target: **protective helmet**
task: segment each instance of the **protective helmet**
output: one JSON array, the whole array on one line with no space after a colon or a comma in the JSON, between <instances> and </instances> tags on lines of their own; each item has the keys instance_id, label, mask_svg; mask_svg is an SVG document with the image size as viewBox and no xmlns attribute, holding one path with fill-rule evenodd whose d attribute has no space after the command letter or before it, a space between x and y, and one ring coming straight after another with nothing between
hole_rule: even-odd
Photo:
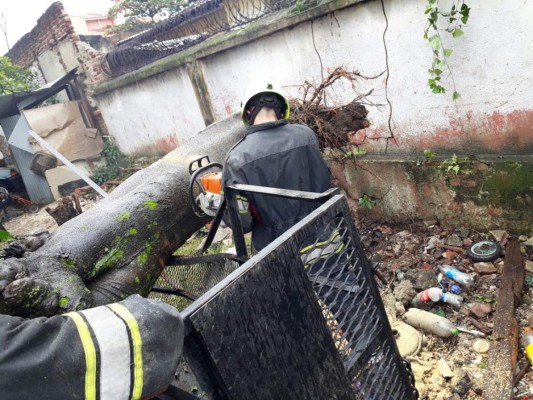
<instances>
[{"instance_id":1,"label":"protective helmet","mask_svg":"<svg viewBox=\"0 0 533 400\"><path fill-rule=\"evenodd\" d=\"M275 88L272 83L263 83L263 84L251 86L246 90L245 95L241 103L241 117L245 126L247 127L250 125L248 115L247 117L246 111L251 105L251 101L254 100L255 101L259 99L261 94L274 94L278 96L281 101L282 105L281 114L281 119L288 119L290 115L290 108L289 103L287 99L283 93Z\"/></svg>"}]
</instances>

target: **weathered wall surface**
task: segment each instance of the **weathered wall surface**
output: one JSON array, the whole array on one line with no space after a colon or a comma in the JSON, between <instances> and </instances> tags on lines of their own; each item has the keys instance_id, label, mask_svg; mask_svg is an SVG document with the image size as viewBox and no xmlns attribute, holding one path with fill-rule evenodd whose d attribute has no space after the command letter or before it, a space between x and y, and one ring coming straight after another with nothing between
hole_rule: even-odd
<instances>
[{"instance_id":1,"label":"weathered wall surface","mask_svg":"<svg viewBox=\"0 0 533 400\"><path fill-rule=\"evenodd\" d=\"M92 109L94 118L99 128L103 133L107 133L107 129L96 104L91 95L94 87L105 79L100 60L103 55L82 41L74 29L71 19L65 14L63 6L60 2L54 2L38 20L36 26L19 40L7 54L16 64L33 69L44 82L52 82L74 68L79 67L80 82L83 86ZM67 100L66 95L60 100Z\"/></svg>"},{"instance_id":2,"label":"weathered wall surface","mask_svg":"<svg viewBox=\"0 0 533 400\"><path fill-rule=\"evenodd\" d=\"M138 83L133 91L130 87L119 88L99 98L99 105L107 125L121 150L126 153L153 154L166 154L187 140L205 127L198 104L195 100L195 94L186 71L180 68L169 71Z\"/></svg>"},{"instance_id":3,"label":"weathered wall surface","mask_svg":"<svg viewBox=\"0 0 533 400\"><path fill-rule=\"evenodd\" d=\"M455 50L449 61L461 99L455 102L451 101L451 79L445 75L444 82L450 93L443 95L432 94L426 84L431 63L431 52L422 36L425 23L424 3L414 0L385 0L383 12L381 1L336 0L291 17L286 11L263 22L259 21L242 30L209 40L185 52L167 58L97 88L104 116L110 115L118 98L111 93L119 86L122 97L128 92L132 98L173 74L167 74L158 79L157 74L193 62L202 72L207 95L199 99L186 91L179 94L187 103L207 102L216 121L239 109L241 96L247 85L258 77L267 76L277 80L292 97L301 95L297 87L305 81L318 82L328 70L341 65L370 77L381 76L360 82L360 92L373 91L368 100L378 106L368 106L372 126L356 134L353 140L373 153L404 154L420 153L425 148L450 154L454 152L531 154L533 150L533 107L530 101L530 88L533 83L533 73L530 67L533 57L529 38L533 36L533 27L526 16L533 14L533 3L489 1L472 3L471 17L463 37L457 39L445 38L445 46ZM177 118L171 110L167 115L158 110L166 104L173 104L183 83L168 78L168 90L149 106L153 114L147 118L146 104L140 104L129 113L114 117L114 126L130 126L133 120L148 129L137 129L136 148L167 136L169 129L153 130L165 117L174 131L186 138L193 136L202 122L202 116L185 114ZM337 84L329 94L330 102L344 103L356 96L350 88ZM124 152L132 151L135 147L123 146ZM110 131L116 137L120 130L115 128ZM387 16L388 27L383 40ZM197 123L191 123L191 118L198 118ZM392 137L388 142L383 138Z\"/></svg>"},{"instance_id":4,"label":"weathered wall surface","mask_svg":"<svg viewBox=\"0 0 533 400\"><path fill-rule=\"evenodd\" d=\"M507 160L489 156L482 159L458 158L459 172L447 171L450 159L441 159L429 161L419 160L408 160L398 157L386 157L382 156L377 159L358 159L356 163L349 161L343 164L329 163L337 185L343 188L349 198L356 204L361 196L366 195L374 201L371 209L359 208L359 212L367 217L375 217L392 222L402 222L422 219L430 223L440 222L445 225L470 227L483 231L491 229L505 229L514 234L533 234L533 163L530 157L517 156Z\"/></svg>"}]
</instances>

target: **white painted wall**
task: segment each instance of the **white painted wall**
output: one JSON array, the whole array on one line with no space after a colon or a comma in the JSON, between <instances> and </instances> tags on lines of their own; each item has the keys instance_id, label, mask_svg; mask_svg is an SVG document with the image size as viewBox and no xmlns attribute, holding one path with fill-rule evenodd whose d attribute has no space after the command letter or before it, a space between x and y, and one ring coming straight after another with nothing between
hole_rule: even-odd
<instances>
[{"instance_id":1,"label":"white painted wall","mask_svg":"<svg viewBox=\"0 0 533 400\"><path fill-rule=\"evenodd\" d=\"M368 137L382 138L390 136L388 123L390 112L387 97L392 105L391 126L395 139L388 144L388 153L420 153L425 148L455 152L530 152L533 148L533 107L531 101L533 93L533 25L531 21L533 2L520 0L498 0L470 1L471 17L462 38L445 40L446 46L454 49L450 62L461 99L452 102L450 79L443 79L450 92L443 95L432 94L426 84L431 63L431 52L422 36L425 23L424 2L419 0L384 0L389 25L385 38L388 53L389 77L386 91L384 73L380 78L360 82L359 92L374 90L368 101L379 106L368 106L372 126L365 131ZM387 70L384 41L385 19L380 0L355 5L335 13L259 39L251 43L210 56L201 60L216 118L220 119L238 110L242 95L248 83L266 76L276 78L290 96L298 96L298 86L305 81L319 82L329 69L339 66L358 71L367 76L375 76ZM100 107L112 135L118 138L122 150L127 152L170 132L187 139L204 127L187 75L179 71L160 75L100 97ZM340 104L349 101L356 95L347 85L336 85L329 95L328 102ZM366 141L365 145L371 152L385 152L386 140ZM176 104L185 106L188 112L176 112Z\"/></svg>"},{"instance_id":2,"label":"white painted wall","mask_svg":"<svg viewBox=\"0 0 533 400\"><path fill-rule=\"evenodd\" d=\"M150 78L133 85L115 90L98 97L98 104L110 133L115 139L122 152L129 154L138 152L143 153L156 153L158 148L172 150L172 145L176 146L186 141L205 127L203 119L194 95L194 90L185 69L180 68Z\"/></svg>"}]
</instances>

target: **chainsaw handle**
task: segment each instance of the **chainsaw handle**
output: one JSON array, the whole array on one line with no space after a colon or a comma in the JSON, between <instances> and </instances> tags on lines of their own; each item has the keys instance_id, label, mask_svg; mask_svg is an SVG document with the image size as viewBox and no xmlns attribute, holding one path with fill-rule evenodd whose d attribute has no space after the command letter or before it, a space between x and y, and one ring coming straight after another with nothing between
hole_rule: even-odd
<instances>
[{"instance_id":1,"label":"chainsaw handle","mask_svg":"<svg viewBox=\"0 0 533 400\"><path fill-rule=\"evenodd\" d=\"M196 171L203 166L202 160L204 160L205 159L208 165L210 162L210 160L208 155L206 155L193 160L189 163L189 174L192 175L194 171ZM194 170L193 168L194 164L196 164L197 162L197 166Z\"/></svg>"},{"instance_id":2,"label":"chainsaw handle","mask_svg":"<svg viewBox=\"0 0 533 400\"><path fill-rule=\"evenodd\" d=\"M189 191L190 200L193 211L197 216L201 217L205 216L205 214L196 203L195 195L193 189L196 182L202 193L205 194L206 192L204 188L198 179L202 172L206 170L214 167L218 167L222 170L223 166L219 163L210 163L206 165L199 167L195 170L192 173L189 185ZM208 160L208 155L199 159L207 158ZM195 160L194 162L199 160Z\"/></svg>"}]
</instances>

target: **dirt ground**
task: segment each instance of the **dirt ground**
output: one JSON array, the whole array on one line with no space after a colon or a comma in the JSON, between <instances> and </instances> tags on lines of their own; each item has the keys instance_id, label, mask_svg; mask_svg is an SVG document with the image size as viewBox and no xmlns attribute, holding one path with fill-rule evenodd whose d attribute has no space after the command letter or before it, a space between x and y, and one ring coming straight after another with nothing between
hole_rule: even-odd
<instances>
[{"instance_id":1,"label":"dirt ground","mask_svg":"<svg viewBox=\"0 0 533 400\"><path fill-rule=\"evenodd\" d=\"M55 208L56 202L45 207L40 207L39 212L34 214L23 212L20 208L10 207L9 209L9 213L12 218L7 221L3 221L3 224L7 231L14 237L21 236L28 236L41 231L45 230L52 233L56 230L58 226L55 220L49 215L45 209L46 207ZM87 210L95 204L94 196L92 195L80 199L81 206L83 211Z\"/></svg>"}]
</instances>

